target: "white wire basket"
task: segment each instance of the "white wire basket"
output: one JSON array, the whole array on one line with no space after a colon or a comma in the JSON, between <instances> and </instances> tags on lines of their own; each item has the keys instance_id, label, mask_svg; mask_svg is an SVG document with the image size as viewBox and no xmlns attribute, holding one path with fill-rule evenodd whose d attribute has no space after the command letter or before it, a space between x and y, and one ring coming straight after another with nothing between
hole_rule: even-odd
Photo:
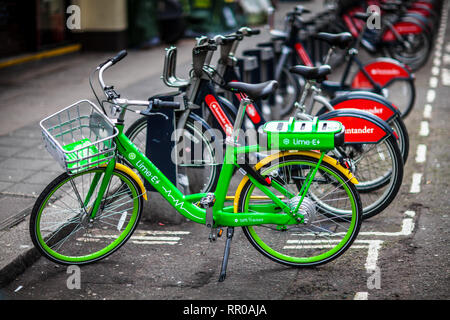
<instances>
[{"instance_id":1,"label":"white wire basket","mask_svg":"<svg viewBox=\"0 0 450 320\"><path fill-rule=\"evenodd\" d=\"M88 100L82 100L44 119L40 122L44 143L47 150L60 165L65 170L71 175L99 166L106 163L115 156L116 146L113 139L118 135L118 130L111 121L95 104Z\"/></svg>"}]
</instances>

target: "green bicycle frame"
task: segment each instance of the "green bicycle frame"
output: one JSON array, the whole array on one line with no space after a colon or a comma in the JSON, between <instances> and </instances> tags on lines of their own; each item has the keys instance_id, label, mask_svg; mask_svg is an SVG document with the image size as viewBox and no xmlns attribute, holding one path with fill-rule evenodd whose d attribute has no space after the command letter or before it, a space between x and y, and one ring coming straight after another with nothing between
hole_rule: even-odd
<instances>
[{"instance_id":1,"label":"green bicycle frame","mask_svg":"<svg viewBox=\"0 0 450 320\"><path fill-rule=\"evenodd\" d=\"M255 152L259 150L259 145L240 147L227 145L224 162L219 177L217 188L214 193L215 199L213 209L214 227L223 226L232 227L247 226L265 224L287 225L300 223L293 216L292 209L268 188L249 175L250 181L275 203L268 205L259 212L251 212L233 213L233 206L225 206L227 193L234 170L238 165L236 159L239 154ZM123 133L124 125L118 124L119 133L115 139L118 151L153 187L159 193L182 215L191 221L202 224L206 224L206 210L196 204L207 194L203 193L184 195ZM113 170L106 170L101 183L100 191L97 197L102 198ZM286 196L291 197L295 195L288 192L285 188L272 180L272 187ZM270 212L274 204L283 211ZM309 183L315 174L316 170L308 177ZM302 196L306 194L309 184L302 191ZM92 211L92 218L97 211ZM99 207L96 200L95 209ZM321 165L319 160L316 169ZM110 162L106 168L111 168Z\"/></svg>"}]
</instances>

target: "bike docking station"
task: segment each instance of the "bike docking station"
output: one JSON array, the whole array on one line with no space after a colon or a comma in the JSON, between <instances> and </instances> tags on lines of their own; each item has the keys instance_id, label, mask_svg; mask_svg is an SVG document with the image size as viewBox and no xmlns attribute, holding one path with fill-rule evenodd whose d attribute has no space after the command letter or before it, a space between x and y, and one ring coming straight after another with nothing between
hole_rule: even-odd
<instances>
[{"instance_id":1,"label":"bike docking station","mask_svg":"<svg viewBox=\"0 0 450 320\"><path fill-rule=\"evenodd\" d=\"M184 190L188 189L187 177L180 175L178 171L178 166L172 158L176 147L176 140L173 135L176 129L176 110L166 110L162 109L154 112L151 116L147 116L147 123L146 146L145 155L150 158L151 156L152 161L169 180L177 186L180 190ZM182 216L178 215L176 210L167 205L167 201L144 179L144 185L152 201L144 201L144 217L151 222L180 224L182 221ZM170 92L149 98L149 100L156 99L164 101L178 101L180 92Z\"/></svg>"}]
</instances>

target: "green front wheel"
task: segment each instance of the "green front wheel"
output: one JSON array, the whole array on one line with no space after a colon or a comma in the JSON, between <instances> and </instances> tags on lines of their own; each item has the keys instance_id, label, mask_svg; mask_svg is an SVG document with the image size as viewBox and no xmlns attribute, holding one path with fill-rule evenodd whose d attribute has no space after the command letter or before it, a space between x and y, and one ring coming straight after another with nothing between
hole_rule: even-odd
<instances>
[{"instance_id":1,"label":"green front wheel","mask_svg":"<svg viewBox=\"0 0 450 320\"><path fill-rule=\"evenodd\" d=\"M97 261L106 257L114 252L124 244L130 237L138 224L143 204L143 196L137 183L125 172L116 168L113 172L109 185L104 195L99 209L95 217L91 215L93 204L97 196L106 167L101 167L70 176L65 172L50 183L37 199L30 218L30 235L35 246L47 259L60 264L85 264Z\"/></svg>"}]
</instances>

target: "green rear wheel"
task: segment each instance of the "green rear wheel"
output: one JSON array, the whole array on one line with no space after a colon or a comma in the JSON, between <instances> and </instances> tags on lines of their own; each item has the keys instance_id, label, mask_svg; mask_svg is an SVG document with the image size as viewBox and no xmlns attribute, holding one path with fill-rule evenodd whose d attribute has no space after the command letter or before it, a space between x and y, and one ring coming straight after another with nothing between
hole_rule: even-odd
<instances>
[{"instance_id":1,"label":"green rear wheel","mask_svg":"<svg viewBox=\"0 0 450 320\"><path fill-rule=\"evenodd\" d=\"M304 221L296 225L264 225L243 227L243 231L252 245L265 256L279 263L296 267L303 267L314 266L329 262L338 257L348 249L358 234L361 222L362 208L358 193L355 187L343 173L335 167L323 161L300 207L299 213L304 216ZM269 176L274 179L292 194L298 195L310 171L316 167L318 159L304 155L288 155L284 154L259 168L259 172L264 176ZM248 180L238 193L238 212L257 212L266 205L274 207L273 202L267 197ZM284 198L284 202L294 209L300 201L299 195L289 198ZM272 189L274 193L283 198L280 193Z\"/></svg>"}]
</instances>

